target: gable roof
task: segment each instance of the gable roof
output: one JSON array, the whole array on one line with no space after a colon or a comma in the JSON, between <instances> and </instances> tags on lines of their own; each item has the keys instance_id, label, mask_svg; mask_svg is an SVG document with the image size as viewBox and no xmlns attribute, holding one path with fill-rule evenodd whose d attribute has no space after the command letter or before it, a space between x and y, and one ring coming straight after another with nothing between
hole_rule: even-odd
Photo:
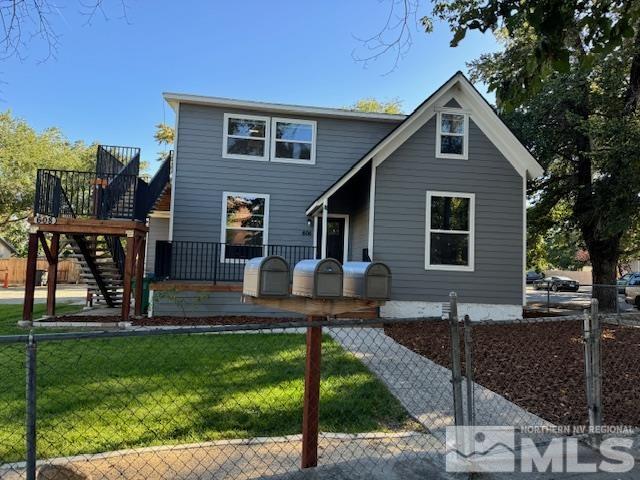
<instances>
[{"instance_id":1,"label":"gable roof","mask_svg":"<svg viewBox=\"0 0 640 480\"><path fill-rule=\"evenodd\" d=\"M403 114L392 114L373 112L363 112L337 108L320 107L263 102L187 94L164 92L163 97L175 111L179 103L183 103L231 108L241 108L259 111L275 112L287 114L309 115L322 117L345 118L349 118L362 120L381 121L396 123L403 121L407 116Z\"/></svg>"},{"instance_id":2,"label":"gable roof","mask_svg":"<svg viewBox=\"0 0 640 480\"><path fill-rule=\"evenodd\" d=\"M380 164L429 120L435 115L437 109L455 97L456 101L462 102L464 109L469 111L474 122L505 157L522 177L536 178L544 173L543 168L498 115L493 108L462 72L458 71L426 99L400 124L375 145L338 180L311 203L306 212L309 215L340 188L370 161L376 166Z\"/></svg>"},{"instance_id":3,"label":"gable roof","mask_svg":"<svg viewBox=\"0 0 640 480\"><path fill-rule=\"evenodd\" d=\"M2 237L0 237L0 244L4 245L13 255L17 254L17 250L16 249L12 244Z\"/></svg>"}]
</instances>

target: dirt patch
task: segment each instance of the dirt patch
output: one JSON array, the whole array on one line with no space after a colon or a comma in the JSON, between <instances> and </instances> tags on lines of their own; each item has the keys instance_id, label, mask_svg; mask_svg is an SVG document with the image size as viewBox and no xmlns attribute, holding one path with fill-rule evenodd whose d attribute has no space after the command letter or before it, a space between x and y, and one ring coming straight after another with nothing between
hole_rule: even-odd
<instances>
[{"instance_id":1,"label":"dirt patch","mask_svg":"<svg viewBox=\"0 0 640 480\"><path fill-rule=\"evenodd\" d=\"M222 316L200 317L182 317L160 316L154 317L146 317L139 319L133 319L132 324L138 326L182 326L193 325L197 326L216 325L234 325L257 324L266 324L287 323L295 321L300 321L304 320L300 318L284 317L267 317L245 316Z\"/></svg>"},{"instance_id":2,"label":"dirt patch","mask_svg":"<svg viewBox=\"0 0 640 480\"><path fill-rule=\"evenodd\" d=\"M473 326L474 377L476 382L500 394L512 402L557 425L585 425L587 421L587 409L584 376L584 356L581 321L555 321L551 322ZM605 425L640 426L640 368L640 328L605 325L602 332L603 394L603 416ZM447 322L422 322L411 324L385 325L386 334L410 349L450 369L450 351L449 328Z\"/></svg>"}]
</instances>

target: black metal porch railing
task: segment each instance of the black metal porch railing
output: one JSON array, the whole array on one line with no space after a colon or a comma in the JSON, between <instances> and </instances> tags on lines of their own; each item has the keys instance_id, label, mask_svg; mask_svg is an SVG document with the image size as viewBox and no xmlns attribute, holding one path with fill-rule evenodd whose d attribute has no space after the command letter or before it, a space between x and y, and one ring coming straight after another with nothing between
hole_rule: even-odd
<instances>
[{"instance_id":1,"label":"black metal porch railing","mask_svg":"<svg viewBox=\"0 0 640 480\"><path fill-rule=\"evenodd\" d=\"M114 218L144 220L170 179L171 153L166 159L149 184L139 178L140 158L140 149L129 147L108 147L98 146L96 172L41 169L37 172L34 208L34 214L50 217L66 217L70 218L87 217L102 219ZM122 164L121 160L129 159L126 164Z\"/></svg>"},{"instance_id":2,"label":"black metal porch railing","mask_svg":"<svg viewBox=\"0 0 640 480\"><path fill-rule=\"evenodd\" d=\"M52 217L92 217L101 219L114 218L134 218L134 203L138 179L137 175L117 174L101 174L99 178L95 172L89 172L39 169L37 174L34 213L38 215L44 215Z\"/></svg>"},{"instance_id":3,"label":"black metal porch railing","mask_svg":"<svg viewBox=\"0 0 640 480\"><path fill-rule=\"evenodd\" d=\"M244 266L247 260L255 257L269 255L280 255L292 266L304 259L316 258L314 246L285 245L276 245L272 244L260 246L236 245L217 242L167 241L156 241L154 272L158 279L194 281L229 282L242 282L244 273Z\"/></svg>"}]
</instances>

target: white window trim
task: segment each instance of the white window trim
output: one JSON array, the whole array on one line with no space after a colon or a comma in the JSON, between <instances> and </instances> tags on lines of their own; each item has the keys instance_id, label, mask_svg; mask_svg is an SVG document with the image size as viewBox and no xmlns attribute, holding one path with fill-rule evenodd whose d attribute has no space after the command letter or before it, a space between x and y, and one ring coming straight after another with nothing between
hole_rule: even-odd
<instances>
[{"instance_id":1,"label":"white window trim","mask_svg":"<svg viewBox=\"0 0 640 480\"><path fill-rule=\"evenodd\" d=\"M252 196L266 199L265 200L264 214L263 221L263 226L262 230L263 234L263 254L264 252L264 246L268 245L269 215L270 194L239 192L232 192L224 191L222 197L221 224L220 243L221 241L220 258L220 263L246 263L247 259L225 259L227 223L227 198L230 196ZM231 227L235 230L248 230L255 231L260 229L251 228Z\"/></svg>"},{"instance_id":2,"label":"white window trim","mask_svg":"<svg viewBox=\"0 0 640 480\"><path fill-rule=\"evenodd\" d=\"M475 193L437 191L426 191L426 213L425 236L425 270L459 271L468 272L473 272L475 263ZM470 199L469 206L469 231L431 229L431 201L432 197L451 197L466 198ZM448 233L469 234L469 251L468 256L469 264L464 266L460 265L453 265L431 264L430 253L430 240L432 232L439 233Z\"/></svg>"},{"instance_id":3,"label":"white window trim","mask_svg":"<svg viewBox=\"0 0 640 480\"><path fill-rule=\"evenodd\" d=\"M469 113L463 110L454 108L443 108L437 110L436 139L436 150L435 154L436 158L455 159L468 159L468 148ZM452 114L459 115L464 117L464 122L463 126L464 130L463 134L451 133L444 133L441 131L442 123L442 114ZM442 135L455 136L459 136L463 137L463 155L447 153L441 153L441 139Z\"/></svg>"},{"instance_id":4,"label":"white window trim","mask_svg":"<svg viewBox=\"0 0 640 480\"><path fill-rule=\"evenodd\" d=\"M293 118L276 117L272 117L271 122L271 132L270 141L271 145L270 149L272 162L297 164L314 165L316 160L316 142L317 122L312 120L305 120ZM276 126L276 122L305 124L312 126L312 134L310 160L281 158L276 156L276 143L278 140L276 137L277 131ZM307 144L310 143L305 141L285 140L281 140L283 141L293 143L302 143Z\"/></svg>"},{"instance_id":5,"label":"white window trim","mask_svg":"<svg viewBox=\"0 0 640 480\"><path fill-rule=\"evenodd\" d=\"M333 218L343 218L345 221L345 231L343 247L344 257L344 262L349 261L349 246L350 224L350 216L347 214L328 214L327 217L328 219ZM313 218L314 218L313 232L314 240L317 244L317 239L318 229L320 225L320 219L321 213L316 213Z\"/></svg>"},{"instance_id":6,"label":"white window trim","mask_svg":"<svg viewBox=\"0 0 640 480\"><path fill-rule=\"evenodd\" d=\"M269 161L269 154L270 150L269 146L270 132L270 117L243 114L229 113L224 113L222 157L229 159L237 159L259 161ZM264 149L264 154L261 156L238 154L229 154L227 151L229 134L228 129L229 119L231 118L246 120L256 120L265 122L265 137L249 137L234 135L231 136L234 138L243 138L255 140L263 140L265 144Z\"/></svg>"}]
</instances>

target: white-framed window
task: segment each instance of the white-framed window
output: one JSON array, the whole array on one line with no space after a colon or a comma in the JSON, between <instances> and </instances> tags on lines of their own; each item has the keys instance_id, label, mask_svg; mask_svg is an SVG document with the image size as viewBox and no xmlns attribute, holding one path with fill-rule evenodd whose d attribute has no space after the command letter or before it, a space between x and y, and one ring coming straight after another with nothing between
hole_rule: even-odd
<instances>
[{"instance_id":1,"label":"white-framed window","mask_svg":"<svg viewBox=\"0 0 640 480\"><path fill-rule=\"evenodd\" d=\"M286 118L280 118L272 117L271 134L271 160L275 162L280 162L304 164L315 164L316 129L317 125L315 121Z\"/></svg>"},{"instance_id":2,"label":"white-framed window","mask_svg":"<svg viewBox=\"0 0 640 480\"><path fill-rule=\"evenodd\" d=\"M436 158L443 158L468 159L468 113L463 112L458 109L444 109L437 112Z\"/></svg>"},{"instance_id":3,"label":"white-framed window","mask_svg":"<svg viewBox=\"0 0 640 480\"><path fill-rule=\"evenodd\" d=\"M232 192L224 192L222 201L221 252L221 262L235 262L242 261L262 255L268 240L269 206L269 194Z\"/></svg>"},{"instance_id":4,"label":"white-framed window","mask_svg":"<svg viewBox=\"0 0 640 480\"><path fill-rule=\"evenodd\" d=\"M244 159L264 161L268 161L269 157L269 147L268 143L270 126L270 118L261 116L225 113L224 117L223 140L223 150L222 154L223 158Z\"/></svg>"},{"instance_id":5,"label":"white-framed window","mask_svg":"<svg viewBox=\"0 0 640 480\"><path fill-rule=\"evenodd\" d=\"M426 191L426 231L425 254L425 269L432 270L474 271L474 235L475 213L475 194L469 193Z\"/></svg>"}]
</instances>

